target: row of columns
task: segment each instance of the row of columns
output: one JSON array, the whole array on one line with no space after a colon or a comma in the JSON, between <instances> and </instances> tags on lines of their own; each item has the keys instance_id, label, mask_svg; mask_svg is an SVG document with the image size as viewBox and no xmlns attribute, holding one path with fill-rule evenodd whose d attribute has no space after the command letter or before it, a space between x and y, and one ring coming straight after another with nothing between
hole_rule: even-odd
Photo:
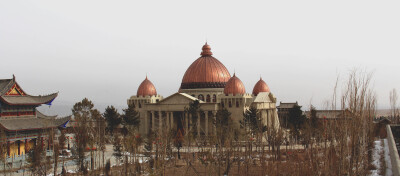
<instances>
[{"instance_id":1,"label":"row of columns","mask_svg":"<svg viewBox=\"0 0 400 176\"><path fill-rule=\"evenodd\" d=\"M15 155L19 156L23 154L22 153L26 154L30 149L28 144L28 140L26 138L23 143L22 141L22 140L18 140L12 143L9 141L7 141L7 156L10 157L14 156ZM17 150L16 152L14 147L12 153L11 148L12 145L16 145L16 150ZM21 149L23 145L24 147L24 151L23 153Z\"/></svg>"},{"instance_id":2,"label":"row of columns","mask_svg":"<svg viewBox=\"0 0 400 176\"><path fill-rule=\"evenodd\" d=\"M156 130L156 116L159 116L158 117L158 132L161 134L164 127L164 120L166 129L171 130L174 126L174 115L173 111L166 111L168 112L163 111L157 111L157 115L156 115L156 111L145 112L145 123L144 128L145 126L145 131L147 132L151 129ZM209 114L207 110L204 117L205 118L201 118L200 113L197 114L198 117L197 122L197 134L200 135L201 129L201 120L204 119L205 129L204 127L204 132L205 134L209 134ZM186 113L183 112L183 120L184 122L183 127L185 131L192 130L190 125L188 123L192 124L192 118L190 114ZM216 111L212 111L212 116L215 122L216 115ZM216 132L215 125L214 127L214 133ZM163 112L164 112L165 116L165 119L163 116ZM151 128L150 125L150 121L151 123Z\"/></svg>"}]
</instances>

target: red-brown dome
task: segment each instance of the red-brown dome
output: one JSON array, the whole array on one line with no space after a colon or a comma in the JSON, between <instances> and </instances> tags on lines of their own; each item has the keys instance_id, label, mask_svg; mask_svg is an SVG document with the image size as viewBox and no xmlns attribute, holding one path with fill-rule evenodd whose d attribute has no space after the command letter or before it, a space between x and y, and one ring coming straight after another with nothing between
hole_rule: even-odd
<instances>
[{"instance_id":1,"label":"red-brown dome","mask_svg":"<svg viewBox=\"0 0 400 176\"><path fill-rule=\"evenodd\" d=\"M241 94L245 94L246 91L245 90L244 84L242 82L239 78L235 76L235 74L230 78L226 85L224 89L224 94L228 95L229 94L234 94L232 95Z\"/></svg>"},{"instance_id":2,"label":"red-brown dome","mask_svg":"<svg viewBox=\"0 0 400 176\"><path fill-rule=\"evenodd\" d=\"M224 65L220 61L213 57L210 46L206 43L202 48L201 57L194 61L189 67L186 71L182 80L181 87L179 88L184 89L208 88L224 88L227 81L231 78L230 74Z\"/></svg>"},{"instance_id":3,"label":"red-brown dome","mask_svg":"<svg viewBox=\"0 0 400 176\"><path fill-rule=\"evenodd\" d=\"M149 81L146 75L146 78L140 85L137 91L137 96L141 96L145 97L146 96L150 96L157 95L157 92L155 87L150 80Z\"/></svg>"},{"instance_id":4,"label":"red-brown dome","mask_svg":"<svg viewBox=\"0 0 400 176\"><path fill-rule=\"evenodd\" d=\"M262 79L261 77L260 79L255 85L253 89L253 95L258 95L258 93L263 92L270 92L270 90L268 86Z\"/></svg>"}]
</instances>

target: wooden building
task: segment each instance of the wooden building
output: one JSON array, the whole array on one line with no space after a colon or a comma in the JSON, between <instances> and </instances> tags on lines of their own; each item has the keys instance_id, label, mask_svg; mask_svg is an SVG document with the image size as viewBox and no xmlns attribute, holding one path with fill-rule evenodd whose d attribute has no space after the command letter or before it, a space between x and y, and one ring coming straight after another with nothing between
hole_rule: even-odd
<instances>
[{"instance_id":1,"label":"wooden building","mask_svg":"<svg viewBox=\"0 0 400 176\"><path fill-rule=\"evenodd\" d=\"M15 80L15 76L11 79L0 79L0 129L2 134L0 137L0 142L7 143L7 157L15 157L23 155L29 151L33 146L39 143L48 147L51 145L48 139L47 132L49 130L56 129L60 127L64 127L70 121L70 116L61 118L54 116L48 116L39 112L36 108L42 105L51 105L52 101L57 97L58 93L51 94L42 96L43 95L36 96L30 95L25 92ZM36 138L42 134L40 139Z\"/></svg>"}]
</instances>

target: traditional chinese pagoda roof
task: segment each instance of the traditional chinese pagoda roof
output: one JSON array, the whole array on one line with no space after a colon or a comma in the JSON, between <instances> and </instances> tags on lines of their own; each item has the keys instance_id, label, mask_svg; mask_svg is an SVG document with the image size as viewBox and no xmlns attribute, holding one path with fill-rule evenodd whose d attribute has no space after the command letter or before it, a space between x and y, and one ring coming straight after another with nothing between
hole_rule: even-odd
<instances>
[{"instance_id":1,"label":"traditional chinese pagoda roof","mask_svg":"<svg viewBox=\"0 0 400 176\"><path fill-rule=\"evenodd\" d=\"M277 107L282 109L283 108L291 109L289 108L294 108L295 106L299 106L297 101L293 103L283 103L281 101L279 106Z\"/></svg>"},{"instance_id":2,"label":"traditional chinese pagoda roof","mask_svg":"<svg viewBox=\"0 0 400 176\"><path fill-rule=\"evenodd\" d=\"M0 79L0 95L2 95L6 93L15 83L14 79Z\"/></svg>"},{"instance_id":3,"label":"traditional chinese pagoda roof","mask_svg":"<svg viewBox=\"0 0 400 176\"><path fill-rule=\"evenodd\" d=\"M50 104L58 95L58 93L55 93L47 95L33 96L28 94L24 92L15 80L15 78L13 75L13 79L0 79L0 101L10 105L33 105Z\"/></svg>"},{"instance_id":4,"label":"traditional chinese pagoda roof","mask_svg":"<svg viewBox=\"0 0 400 176\"><path fill-rule=\"evenodd\" d=\"M34 105L47 104L51 102L57 97L58 93L53 93L55 94L52 94L44 96L29 96L31 95L23 96L0 96L1 100L6 103L12 105Z\"/></svg>"},{"instance_id":5,"label":"traditional chinese pagoda roof","mask_svg":"<svg viewBox=\"0 0 400 176\"><path fill-rule=\"evenodd\" d=\"M68 123L71 118L71 116L70 116L59 118L56 116L47 116L43 114L36 110L37 114L37 118L28 117L20 116L18 118L4 119L0 119L0 126L4 128L7 131L14 131L33 130L42 129L55 128L65 126L67 122Z\"/></svg>"}]
</instances>

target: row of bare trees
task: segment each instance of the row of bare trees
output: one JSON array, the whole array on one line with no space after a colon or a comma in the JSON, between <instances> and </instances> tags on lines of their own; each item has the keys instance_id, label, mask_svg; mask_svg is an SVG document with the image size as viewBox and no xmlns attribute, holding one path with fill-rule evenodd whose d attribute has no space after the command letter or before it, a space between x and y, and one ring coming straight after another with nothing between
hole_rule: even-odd
<instances>
[{"instance_id":1,"label":"row of bare trees","mask_svg":"<svg viewBox=\"0 0 400 176\"><path fill-rule=\"evenodd\" d=\"M397 104L398 99L398 95L396 89L392 89L389 94L390 108L390 121L391 119L392 123L399 124L400 122L400 113L399 108Z\"/></svg>"},{"instance_id":2,"label":"row of bare trees","mask_svg":"<svg viewBox=\"0 0 400 176\"><path fill-rule=\"evenodd\" d=\"M195 101L189 104L185 111L192 119L186 132L175 127L171 130L165 129L150 132L147 136L141 136L138 132L138 127L140 123L138 114L131 105L120 114L113 106L108 107L101 115L87 98L74 105L73 114L76 122L73 129L74 139L74 153L81 173L87 174L89 166L92 173L97 169L105 168L105 162L104 153L106 144L113 144L114 155L121 166L113 169L121 169L118 173L125 175L139 175L145 173L156 175L166 175L175 172L183 174L196 173L204 173L208 175L228 175L234 173L241 175L252 175L256 174L267 175L367 175L371 155L373 136L372 132L373 126L372 122L376 112L376 97L370 85L372 74L356 70L350 73L343 87L342 94L337 96L336 85L330 109L335 110L340 110L342 119L322 120L315 115L315 109L311 107L309 118L302 117L288 129L274 128L265 126L257 109L252 107L245 111L239 126L233 123L232 115L228 110L223 108L217 111L216 118L213 122L215 133L207 136L197 134L197 118L204 113L201 109L199 102ZM295 139L302 142L305 146L301 148L290 143L289 139ZM184 160L184 170L178 166ZM148 158L143 162L139 162L143 157ZM86 161L89 153L90 165ZM340 102L338 107L335 102Z\"/></svg>"}]
</instances>

